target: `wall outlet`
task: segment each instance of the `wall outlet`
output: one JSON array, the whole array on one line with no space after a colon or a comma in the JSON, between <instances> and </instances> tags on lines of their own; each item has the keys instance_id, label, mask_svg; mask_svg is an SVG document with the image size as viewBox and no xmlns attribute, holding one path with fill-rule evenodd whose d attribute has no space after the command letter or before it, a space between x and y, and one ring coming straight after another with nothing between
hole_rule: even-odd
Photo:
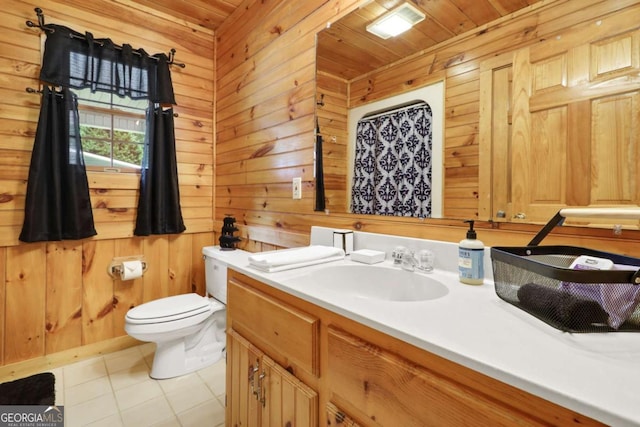
<instances>
[{"instance_id":1,"label":"wall outlet","mask_svg":"<svg viewBox=\"0 0 640 427\"><path fill-rule=\"evenodd\" d=\"M294 177L292 181L292 198L295 199L301 199L302 197L302 184L301 177Z\"/></svg>"}]
</instances>

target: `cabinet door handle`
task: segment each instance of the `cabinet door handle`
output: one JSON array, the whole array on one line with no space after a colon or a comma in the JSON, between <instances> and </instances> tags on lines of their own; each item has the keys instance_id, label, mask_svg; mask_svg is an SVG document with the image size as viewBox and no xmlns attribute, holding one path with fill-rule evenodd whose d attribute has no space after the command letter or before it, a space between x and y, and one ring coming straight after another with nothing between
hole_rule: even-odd
<instances>
[{"instance_id":1,"label":"cabinet door handle","mask_svg":"<svg viewBox=\"0 0 640 427\"><path fill-rule=\"evenodd\" d=\"M250 365L249 368L249 382L251 390L251 393L256 396L256 400L258 397L258 392L259 394L260 385L256 390L255 383L255 373L258 372L259 368L258 362L256 362L256 365Z\"/></svg>"},{"instance_id":2,"label":"cabinet door handle","mask_svg":"<svg viewBox=\"0 0 640 427\"><path fill-rule=\"evenodd\" d=\"M267 406L266 405L266 390L265 392L266 387L264 386L263 381L267 374L263 371L259 376L258 385L259 383L258 390L259 396L259 400L263 407Z\"/></svg>"}]
</instances>

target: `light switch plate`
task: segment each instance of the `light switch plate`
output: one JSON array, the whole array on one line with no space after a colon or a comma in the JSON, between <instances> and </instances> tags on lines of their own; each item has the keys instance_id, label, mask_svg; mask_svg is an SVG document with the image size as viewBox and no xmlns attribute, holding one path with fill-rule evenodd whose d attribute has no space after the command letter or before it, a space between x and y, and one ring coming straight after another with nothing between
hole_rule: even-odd
<instances>
[{"instance_id":1,"label":"light switch plate","mask_svg":"<svg viewBox=\"0 0 640 427\"><path fill-rule=\"evenodd\" d=\"M295 199L301 199L302 197L302 184L301 177L294 177L292 181L292 198Z\"/></svg>"}]
</instances>

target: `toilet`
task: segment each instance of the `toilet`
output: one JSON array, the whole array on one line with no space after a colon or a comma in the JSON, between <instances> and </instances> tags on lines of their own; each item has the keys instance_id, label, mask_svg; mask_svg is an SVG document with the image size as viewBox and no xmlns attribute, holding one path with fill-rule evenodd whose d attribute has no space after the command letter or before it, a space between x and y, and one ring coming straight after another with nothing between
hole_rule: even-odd
<instances>
[{"instance_id":1,"label":"toilet","mask_svg":"<svg viewBox=\"0 0 640 427\"><path fill-rule=\"evenodd\" d=\"M226 337L225 333L226 317L227 265L221 260L230 252L211 246L202 249L205 266L206 289L209 296L204 297L195 293L185 294L167 297L145 303L131 309L127 313L125 319L125 330L129 336L141 341L156 343L156 349L150 376L155 379L165 379L184 375L211 365L221 359L225 353Z\"/></svg>"}]
</instances>

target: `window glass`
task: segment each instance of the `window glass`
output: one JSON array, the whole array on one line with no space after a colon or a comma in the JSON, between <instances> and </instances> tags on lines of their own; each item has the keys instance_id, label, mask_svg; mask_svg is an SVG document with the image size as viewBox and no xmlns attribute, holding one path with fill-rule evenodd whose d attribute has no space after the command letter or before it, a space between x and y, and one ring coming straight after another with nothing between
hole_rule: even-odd
<instances>
[{"instance_id":1,"label":"window glass","mask_svg":"<svg viewBox=\"0 0 640 427\"><path fill-rule=\"evenodd\" d=\"M78 97L80 125L80 130L85 164L88 170L103 170L107 168L111 171L133 172L140 169L143 158L145 140L147 100L134 100L128 97L120 97L114 94L99 92L93 92L89 89L74 90Z\"/></svg>"}]
</instances>

